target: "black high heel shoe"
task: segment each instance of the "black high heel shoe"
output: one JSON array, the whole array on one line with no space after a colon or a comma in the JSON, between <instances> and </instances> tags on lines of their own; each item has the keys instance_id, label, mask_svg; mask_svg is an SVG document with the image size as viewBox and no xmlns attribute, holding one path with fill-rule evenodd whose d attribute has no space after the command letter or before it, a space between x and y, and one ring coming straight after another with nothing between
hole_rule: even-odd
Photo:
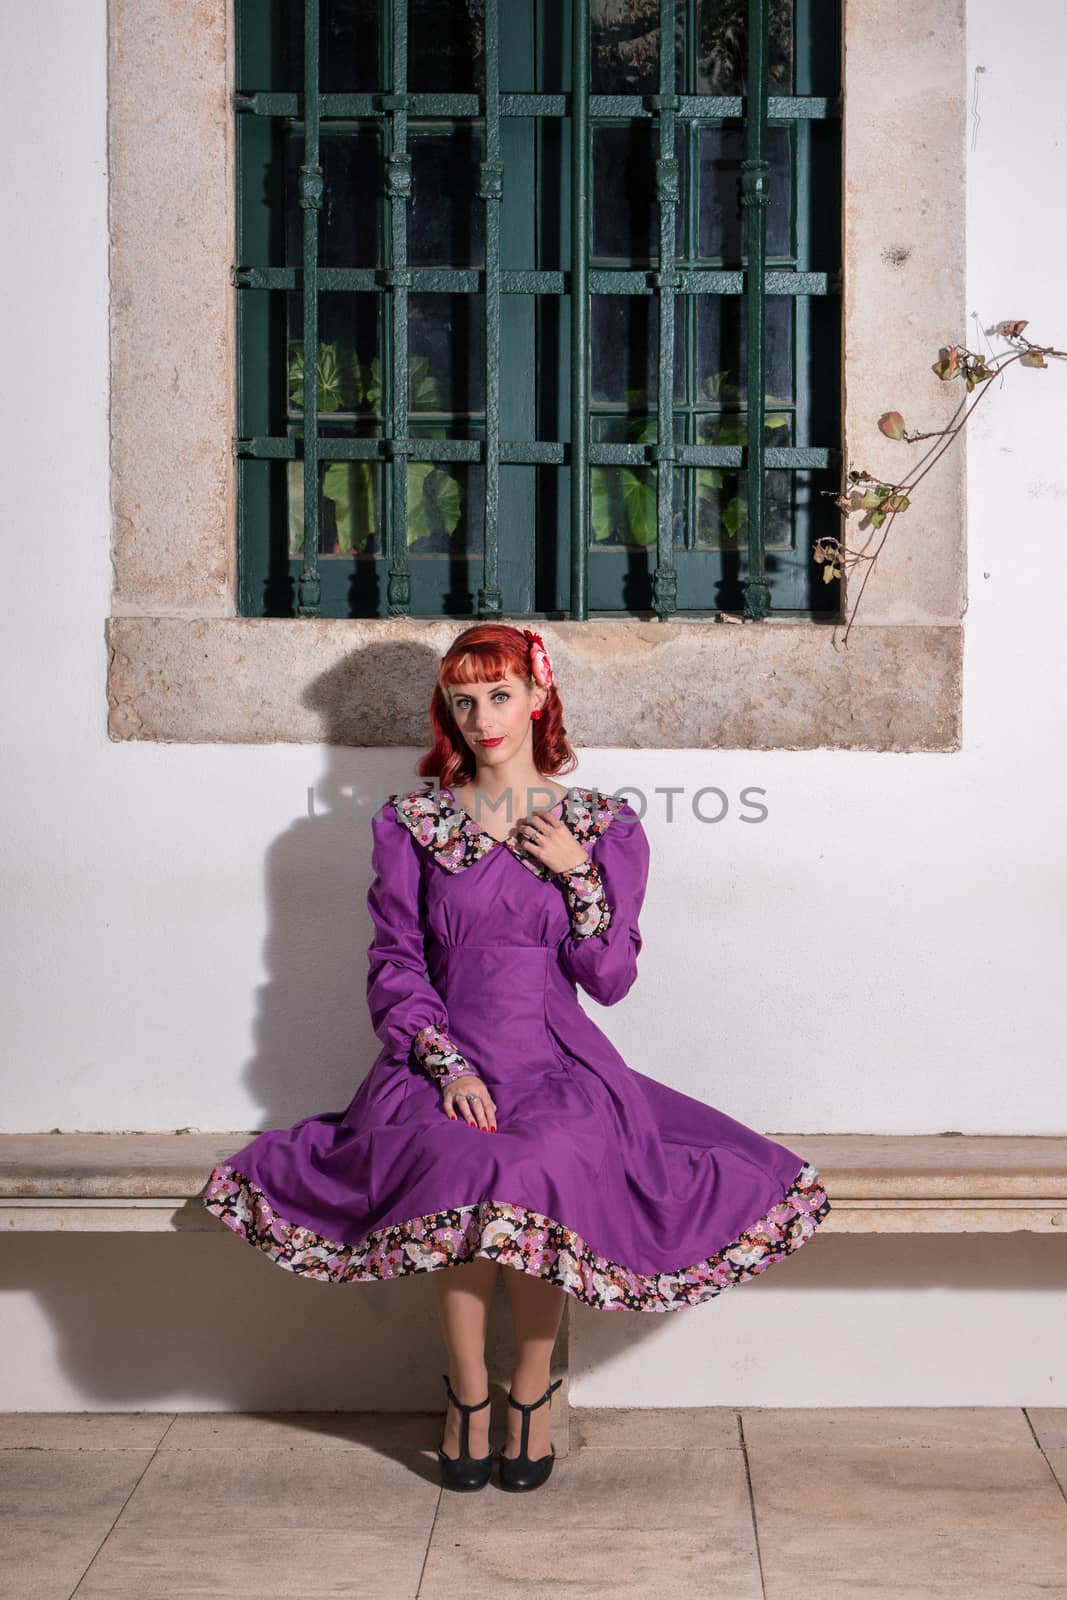
<instances>
[{"instance_id":1,"label":"black high heel shoe","mask_svg":"<svg viewBox=\"0 0 1067 1600\"><path fill-rule=\"evenodd\" d=\"M441 1468L442 1483L444 1487L460 1491L469 1491L483 1488L490 1479L493 1458L492 1450L483 1458L476 1458L469 1455L469 1416L471 1412L479 1410L490 1404L489 1394L482 1402L468 1405L459 1401L452 1390L448 1375L442 1373L448 1397L461 1413L460 1438L460 1455L454 1458L449 1456L438 1446L437 1453Z\"/></svg>"},{"instance_id":2,"label":"black high heel shoe","mask_svg":"<svg viewBox=\"0 0 1067 1600\"><path fill-rule=\"evenodd\" d=\"M527 1452L531 1412L545 1403L562 1382L562 1378L553 1381L538 1401L526 1404L515 1401L509 1391L508 1398L509 1404L523 1413L520 1450L519 1457L510 1458L499 1452L500 1469L499 1480L501 1489L515 1491L527 1491L541 1486L548 1479L554 1465L555 1451L552 1445L547 1456L532 1461Z\"/></svg>"}]
</instances>

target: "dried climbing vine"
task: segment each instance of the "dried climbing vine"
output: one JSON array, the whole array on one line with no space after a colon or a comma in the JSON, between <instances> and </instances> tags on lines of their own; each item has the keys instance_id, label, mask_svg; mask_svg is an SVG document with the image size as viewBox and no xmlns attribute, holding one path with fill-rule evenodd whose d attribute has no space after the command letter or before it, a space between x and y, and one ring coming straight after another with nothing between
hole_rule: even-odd
<instances>
[{"instance_id":1,"label":"dried climbing vine","mask_svg":"<svg viewBox=\"0 0 1067 1600\"><path fill-rule=\"evenodd\" d=\"M846 645L864 589L888 537L894 518L909 509L915 490L950 447L989 391L987 386L968 407L968 396L1012 365L1047 367L1046 356L1063 358L1067 352L1034 344L1022 336L1027 320L1001 321L994 330L1010 342L1011 353L987 358L958 345L942 348L932 370L944 383L962 379L967 389L946 429L909 432L899 411L888 411L879 419L878 428L887 439L910 444L925 440L937 440L917 464L910 475L899 483L884 481L863 470L849 470L847 492L828 491L845 517L860 515L859 529L884 529L874 551L854 549L834 536L821 536L813 545L814 562L822 565L824 581L829 582L865 562L866 568L842 641Z\"/></svg>"}]
</instances>

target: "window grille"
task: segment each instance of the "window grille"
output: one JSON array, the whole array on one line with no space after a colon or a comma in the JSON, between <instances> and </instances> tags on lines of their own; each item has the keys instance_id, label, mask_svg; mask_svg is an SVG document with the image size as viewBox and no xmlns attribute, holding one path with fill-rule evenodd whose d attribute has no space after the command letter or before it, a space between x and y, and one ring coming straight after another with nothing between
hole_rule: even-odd
<instances>
[{"instance_id":1,"label":"window grille","mask_svg":"<svg viewBox=\"0 0 1067 1600\"><path fill-rule=\"evenodd\" d=\"M839 488L840 269L839 0L237 0L237 252L239 593L241 614L259 616L670 617L736 610L751 618L838 612L838 588L810 558L814 538L840 529L830 494Z\"/></svg>"}]
</instances>

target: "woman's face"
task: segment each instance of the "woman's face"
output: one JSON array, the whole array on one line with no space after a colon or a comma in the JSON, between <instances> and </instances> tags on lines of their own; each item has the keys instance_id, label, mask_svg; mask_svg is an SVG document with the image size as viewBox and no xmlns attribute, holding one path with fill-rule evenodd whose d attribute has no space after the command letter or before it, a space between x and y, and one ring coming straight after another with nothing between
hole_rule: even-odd
<instances>
[{"instance_id":1,"label":"woman's face","mask_svg":"<svg viewBox=\"0 0 1067 1600\"><path fill-rule=\"evenodd\" d=\"M523 679L510 675L493 683L480 682L450 686L447 690L455 722L480 765L497 765L514 757L532 738L531 712L544 703L545 691L539 687L532 689ZM485 740L497 741L486 745Z\"/></svg>"}]
</instances>

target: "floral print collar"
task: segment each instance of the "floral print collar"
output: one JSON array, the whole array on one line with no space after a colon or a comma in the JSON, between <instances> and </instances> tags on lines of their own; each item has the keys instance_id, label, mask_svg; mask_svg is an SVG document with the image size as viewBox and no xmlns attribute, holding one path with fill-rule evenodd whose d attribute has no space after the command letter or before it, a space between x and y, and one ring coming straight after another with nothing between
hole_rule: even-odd
<instances>
[{"instance_id":1,"label":"floral print collar","mask_svg":"<svg viewBox=\"0 0 1067 1600\"><path fill-rule=\"evenodd\" d=\"M527 853L519 839L511 835L500 841L480 826L456 799L452 790L442 785L435 791L416 790L388 796L399 818L416 840L447 870L454 873L470 867L501 844L526 867L542 879L553 876L546 867ZM562 819L579 842L584 844L600 836L610 824L624 802L613 795L600 794L596 789L571 786L566 796L550 809L564 808Z\"/></svg>"}]
</instances>

